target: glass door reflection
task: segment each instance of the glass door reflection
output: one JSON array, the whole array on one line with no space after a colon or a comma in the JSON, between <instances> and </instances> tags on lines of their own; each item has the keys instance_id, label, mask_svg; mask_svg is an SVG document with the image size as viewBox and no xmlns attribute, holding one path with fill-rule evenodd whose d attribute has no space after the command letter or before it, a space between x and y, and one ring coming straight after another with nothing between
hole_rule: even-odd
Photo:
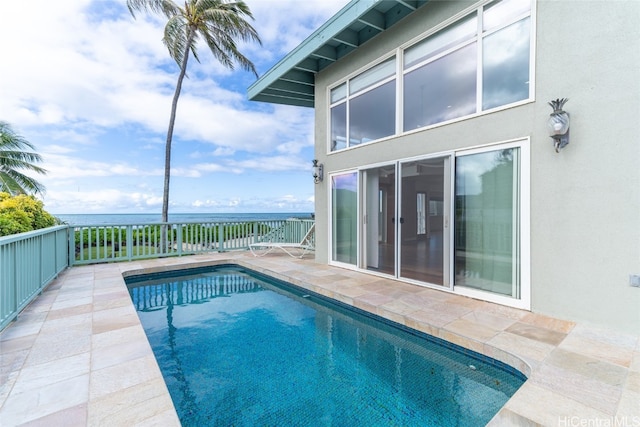
<instances>
[{"instance_id":1,"label":"glass door reflection","mask_svg":"<svg viewBox=\"0 0 640 427\"><path fill-rule=\"evenodd\" d=\"M391 275L395 275L396 232L395 228L396 206L396 176L395 165L387 165L380 167L374 168L363 171L363 180L365 188L363 204L364 208L363 235L363 268Z\"/></svg>"},{"instance_id":2,"label":"glass door reflection","mask_svg":"<svg viewBox=\"0 0 640 427\"><path fill-rule=\"evenodd\" d=\"M450 162L449 157L441 157L401 163L401 184L400 219L399 276L401 277L443 286L449 286L449 222L448 218L450 202Z\"/></svg>"}]
</instances>

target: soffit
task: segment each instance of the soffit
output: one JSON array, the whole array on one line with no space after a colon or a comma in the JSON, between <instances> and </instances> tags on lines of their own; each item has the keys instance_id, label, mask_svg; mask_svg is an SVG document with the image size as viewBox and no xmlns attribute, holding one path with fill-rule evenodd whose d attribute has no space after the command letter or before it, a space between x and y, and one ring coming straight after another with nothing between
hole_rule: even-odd
<instances>
[{"instance_id":1,"label":"soffit","mask_svg":"<svg viewBox=\"0 0 640 427\"><path fill-rule=\"evenodd\" d=\"M252 85L248 89L249 100L306 107L314 107L314 96L315 74L347 55L374 37L390 28L425 4L429 0L352 0L336 14L269 70Z\"/></svg>"}]
</instances>

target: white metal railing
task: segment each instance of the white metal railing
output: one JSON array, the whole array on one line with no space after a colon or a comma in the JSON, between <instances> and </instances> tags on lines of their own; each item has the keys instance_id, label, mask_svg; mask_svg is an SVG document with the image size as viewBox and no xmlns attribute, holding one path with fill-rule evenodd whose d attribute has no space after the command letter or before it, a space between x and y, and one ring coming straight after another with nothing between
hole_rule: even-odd
<instances>
[{"instance_id":1,"label":"white metal railing","mask_svg":"<svg viewBox=\"0 0 640 427\"><path fill-rule=\"evenodd\" d=\"M68 236L69 230L67 226L57 226L40 230L3 237L0 237L0 330L17 317L18 313L28 304L63 270L69 265L68 258Z\"/></svg>"},{"instance_id":2,"label":"white metal railing","mask_svg":"<svg viewBox=\"0 0 640 427\"><path fill-rule=\"evenodd\" d=\"M248 249L250 244L260 241L277 231L282 241L295 242L307 233L314 221L302 219L289 219L285 220L270 220L243 222L210 222L187 223L183 222L146 224L116 224L75 226L72 233L73 243L69 245L71 265L120 261L171 256L180 256L214 251L219 252Z\"/></svg>"},{"instance_id":3,"label":"white metal railing","mask_svg":"<svg viewBox=\"0 0 640 427\"><path fill-rule=\"evenodd\" d=\"M276 231L280 242L299 242L315 222L310 219L288 219L284 220L259 220L247 222L183 222L147 224L143 223L125 224L72 226L64 225L0 238L0 331L16 318L21 310L43 291L46 286L63 270L69 266L152 258L187 255L209 252L223 252L235 250L247 250L250 244L262 241Z\"/></svg>"}]
</instances>

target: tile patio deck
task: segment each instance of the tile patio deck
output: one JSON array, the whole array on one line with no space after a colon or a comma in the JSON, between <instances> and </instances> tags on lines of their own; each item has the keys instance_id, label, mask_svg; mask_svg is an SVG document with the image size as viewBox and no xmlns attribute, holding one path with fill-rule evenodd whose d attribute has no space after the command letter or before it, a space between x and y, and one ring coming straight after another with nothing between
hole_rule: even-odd
<instances>
[{"instance_id":1,"label":"tile patio deck","mask_svg":"<svg viewBox=\"0 0 640 427\"><path fill-rule=\"evenodd\" d=\"M529 379L489 424L494 426L533 425L564 426L600 425L640 426L640 337L586 326L413 285L277 254L259 258L241 252L75 267L64 271L0 336L0 426L180 426L179 421L153 354L129 297L123 276L132 272L157 271L230 261L287 281L503 361L522 371Z\"/></svg>"}]
</instances>

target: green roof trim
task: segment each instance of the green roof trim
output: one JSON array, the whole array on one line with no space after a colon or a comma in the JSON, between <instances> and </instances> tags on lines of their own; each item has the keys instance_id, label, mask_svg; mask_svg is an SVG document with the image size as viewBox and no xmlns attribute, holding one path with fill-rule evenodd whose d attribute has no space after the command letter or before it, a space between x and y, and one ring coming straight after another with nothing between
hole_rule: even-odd
<instances>
[{"instance_id":1,"label":"green roof trim","mask_svg":"<svg viewBox=\"0 0 640 427\"><path fill-rule=\"evenodd\" d=\"M343 57L377 35L385 31L425 4L429 0L352 0L344 7L275 65L248 88L249 100L289 105L308 107L314 107L315 74Z\"/></svg>"}]
</instances>

